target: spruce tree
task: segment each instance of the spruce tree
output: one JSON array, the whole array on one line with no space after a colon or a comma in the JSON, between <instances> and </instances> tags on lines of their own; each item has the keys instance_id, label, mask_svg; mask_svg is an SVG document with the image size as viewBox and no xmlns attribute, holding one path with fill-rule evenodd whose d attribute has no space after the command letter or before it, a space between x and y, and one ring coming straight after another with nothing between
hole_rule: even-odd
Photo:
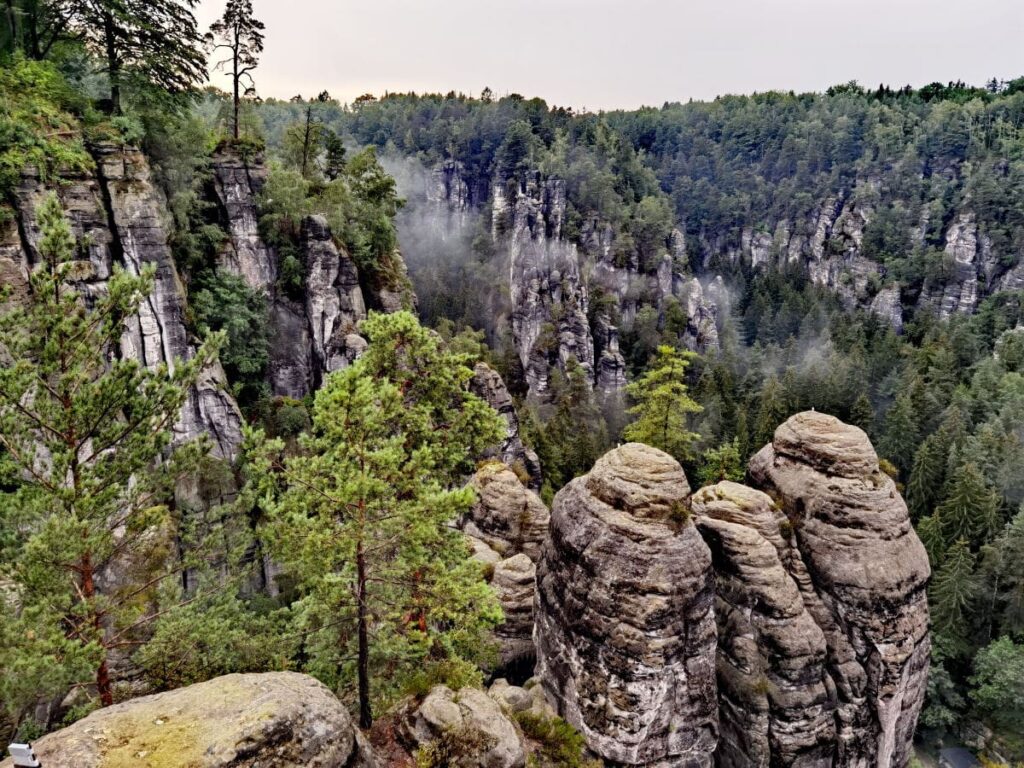
<instances>
[{"instance_id":1,"label":"spruce tree","mask_svg":"<svg viewBox=\"0 0 1024 768\"><path fill-rule=\"evenodd\" d=\"M172 430L191 386L215 353L215 343L204 345L192 359L149 370L136 361L111 356L125 330L125 320L134 315L153 286L152 268L137 278L116 267L104 293L78 291L81 263L71 260L77 246L57 198L51 194L38 209L40 264L30 273L28 297L7 308L0 320L0 444L3 448L0 477L17 478L16 489L0 501L0 537L5 547L3 574L10 581L17 610L0 610L0 633L5 635L3 667L35 679L39 693L59 693L71 684L89 684L82 674L88 669L101 705L113 703L113 681L109 661L110 652L134 647L139 629L161 614L154 605L158 588L183 568L172 552L174 519L166 503L179 477L194 470L206 446L171 447ZM29 705L15 694L6 704L11 711Z\"/></svg>"},{"instance_id":2,"label":"spruce tree","mask_svg":"<svg viewBox=\"0 0 1024 768\"><path fill-rule=\"evenodd\" d=\"M792 415L793 407L786 388L776 376L772 375L763 384L756 400L758 406L757 415L754 426L754 442L752 447L756 450L772 441L776 428Z\"/></svg>"},{"instance_id":3,"label":"spruce tree","mask_svg":"<svg viewBox=\"0 0 1024 768\"><path fill-rule=\"evenodd\" d=\"M936 509L936 516L940 522L942 533L947 544L962 539L966 540L976 547L996 533L1003 523L998 495L992 490L976 465L968 461L956 469L950 478L944 500Z\"/></svg>"},{"instance_id":4,"label":"spruce tree","mask_svg":"<svg viewBox=\"0 0 1024 768\"><path fill-rule=\"evenodd\" d=\"M699 413L703 410L689 395L686 383L686 371L690 361L696 356L692 353L680 351L674 347L663 345L658 347L645 373L636 381L627 386L627 393L636 404L627 411L637 419L625 428L624 435L627 440L645 443L665 451L682 463L692 460L691 447L700 436L688 429L688 415Z\"/></svg>"},{"instance_id":5,"label":"spruce tree","mask_svg":"<svg viewBox=\"0 0 1024 768\"><path fill-rule=\"evenodd\" d=\"M295 581L301 599L295 607L305 634L306 669L348 697L355 679L360 726L370 727L374 711L391 702L415 674L435 668L466 675L483 648L483 633L500 619L500 608L462 538L450 525L474 500L473 490L459 485L483 450L504 435L504 422L486 403L467 391L472 374L465 357L451 353L407 311L389 315L373 315L361 325L371 346L351 367L330 376L314 400L311 431L299 439L299 453L286 457L281 441L267 441L258 432L250 435L251 476L261 492L271 552Z\"/></svg>"},{"instance_id":6,"label":"spruce tree","mask_svg":"<svg viewBox=\"0 0 1024 768\"><path fill-rule=\"evenodd\" d=\"M886 414L879 453L891 461L899 470L904 478L911 469L915 451L920 441L920 430L918 412L910 395L903 391L897 398Z\"/></svg>"},{"instance_id":7,"label":"spruce tree","mask_svg":"<svg viewBox=\"0 0 1024 768\"><path fill-rule=\"evenodd\" d=\"M931 616L935 630L955 643L958 649L964 650L969 646L968 637L970 626L969 615L978 591L974 573L976 558L965 539L959 539L946 550L944 561L934 575L930 592Z\"/></svg>"}]
</instances>

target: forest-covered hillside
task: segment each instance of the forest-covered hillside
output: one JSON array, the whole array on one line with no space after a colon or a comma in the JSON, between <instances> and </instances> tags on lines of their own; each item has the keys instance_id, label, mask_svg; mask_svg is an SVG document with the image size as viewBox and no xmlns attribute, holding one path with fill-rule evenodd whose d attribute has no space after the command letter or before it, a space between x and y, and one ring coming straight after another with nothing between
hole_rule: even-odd
<instances>
[{"instance_id":1,"label":"forest-covered hillside","mask_svg":"<svg viewBox=\"0 0 1024 768\"><path fill-rule=\"evenodd\" d=\"M807 754L836 765L865 756L903 768L913 732L924 750L965 740L993 759L1024 760L1024 78L906 88L839 85L822 94L768 93L609 113L578 113L519 95L391 94L355 100L258 98L265 29L247 0L231 0L207 36L186 0L10 0L0 26L0 659L0 736L28 740L111 704L240 672L303 671L326 684L366 732L423 766L454 764L461 750L499 749L416 719L425 700L468 721L480 713L449 697L510 677L501 714L526 764L580 766L593 754L641 766L635 733L567 696L574 674L597 702L615 675L643 677L620 636L596 669L556 660L618 621L599 612L638 600L630 642L655 636L660 572L631 573L650 553L601 517L612 508L680 572L706 560L703 571L679 580L678 636L707 686L660 719L695 729L686 746L710 764L718 727L745 701L751 734L788 711L783 693L805 690L807 741L749 747L745 760ZM755 550L802 608L789 617L821 641L802 663L822 679L793 682L767 629L717 623L720 649L753 632L757 669L723 650L715 683L714 571L731 590L716 604L726 617L776 611L746 601L745 557ZM608 567L575 574L585 536L605 537ZM874 557L894 544L907 556L902 585ZM771 454L809 488L806 498L764 462ZM227 93L204 85L208 59L231 78ZM578 627L568 599L605 601ZM721 525L719 501L762 538ZM678 739L668 725L650 739L670 751Z\"/></svg>"}]
</instances>

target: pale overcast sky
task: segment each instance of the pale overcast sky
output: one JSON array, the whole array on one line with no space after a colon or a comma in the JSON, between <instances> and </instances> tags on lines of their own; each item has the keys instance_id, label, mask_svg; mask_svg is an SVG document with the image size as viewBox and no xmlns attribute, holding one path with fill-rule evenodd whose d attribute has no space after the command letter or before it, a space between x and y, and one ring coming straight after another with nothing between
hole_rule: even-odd
<instances>
[{"instance_id":1,"label":"pale overcast sky","mask_svg":"<svg viewBox=\"0 0 1024 768\"><path fill-rule=\"evenodd\" d=\"M487 85L499 95L512 92L545 98L550 104L592 109L627 108L771 89L807 91L854 79L872 87L883 81L894 86L960 79L979 85L992 77L1009 78L1024 75L1024 0L514 0L253 0L256 14L267 26L265 55L255 75L260 95L284 98L300 93L309 96L324 89L345 102L364 92L459 90L476 95ZM225 0L201 0L198 16L204 28L222 11ZM212 82L226 88L224 77L214 73Z\"/></svg>"}]
</instances>

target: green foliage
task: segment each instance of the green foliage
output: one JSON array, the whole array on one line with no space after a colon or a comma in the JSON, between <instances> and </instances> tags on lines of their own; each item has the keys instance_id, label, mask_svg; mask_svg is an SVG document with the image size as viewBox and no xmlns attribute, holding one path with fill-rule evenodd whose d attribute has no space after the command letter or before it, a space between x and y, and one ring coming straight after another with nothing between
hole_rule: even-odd
<instances>
[{"instance_id":1,"label":"green foliage","mask_svg":"<svg viewBox=\"0 0 1024 768\"><path fill-rule=\"evenodd\" d=\"M698 481L701 486L714 484L723 481L742 482L745 478L745 469L740 451L738 437L731 442L724 444L719 447L706 450L702 455L702 462L698 472Z\"/></svg>"},{"instance_id":2,"label":"green foliage","mask_svg":"<svg viewBox=\"0 0 1024 768\"><path fill-rule=\"evenodd\" d=\"M460 487L460 479L471 470L471 459L501 438L504 422L487 404L466 390L472 373L464 358L444 350L434 335L422 328L410 313L372 316L361 326L371 346L351 367L330 376L315 398L312 430L299 438L300 452L285 457L281 441L267 441L259 432L251 434L246 452L252 464L250 474L268 519L263 529L273 555L295 580L301 597L294 607L299 625L305 629L304 666L349 699L358 699L361 725L369 727L373 709L382 710L399 694L412 674L434 664L476 660L486 646L483 633L500 619L500 608L458 533L446 525L473 503L473 490Z\"/></svg>"},{"instance_id":3,"label":"green foliage","mask_svg":"<svg viewBox=\"0 0 1024 768\"><path fill-rule=\"evenodd\" d=\"M688 430L688 415L700 413L702 409L689 395L686 383L686 368L695 355L667 346L659 346L647 372L636 381L627 386L627 392L636 404L627 411L638 418L624 430L625 439L646 443L665 451L682 463L691 461L691 446L700 436Z\"/></svg>"},{"instance_id":4,"label":"green foliage","mask_svg":"<svg viewBox=\"0 0 1024 768\"><path fill-rule=\"evenodd\" d=\"M606 422L596 400L586 372L574 358L570 358L563 373L557 369L552 372L548 403L525 412L523 428L524 436L537 452L544 470L544 484L541 494L546 503L550 502L555 493L574 478L588 472L596 460L610 447Z\"/></svg>"},{"instance_id":5,"label":"green foliage","mask_svg":"<svg viewBox=\"0 0 1024 768\"><path fill-rule=\"evenodd\" d=\"M149 92L148 96L161 98L165 95L191 91L206 78L207 72L202 40L191 10L195 3L190 0L68 0L63 5L68 27L95 57L103 62L109 83L112 107L115 114L120 114L122 91L125 87Z\"/></svg>"},{"instance_id":6,"label":"green foliage","mask_svg":"<svg viewBox=\"0 0 1024 768\"><path fill-rule=\"evenodd\" d=\"M557 716L547 716L527 711L515 713L515 720L526 736L539 744L539 750L532 755L530 765L539 768L593 768L600 763L586 759L587 751L585 740L572 726Z\"/></svg>"},{"instance_id":7,"label":"green foliage","mask_svg":"<svg viewBox=\"0 0 1024 768\"><path fill-rule=\"evenodd\" d=\"M213 332L223 332L226 339L219 356L241 406L248 405L265 393L264 379L270 356L270 328L267 303L265 295L250 288L242 277L223 270L203 272L195 281L190 297L190 304L200 335L205 337Z\"/></svg>"},{"instance_id":8,"label":"green foliage","mask_svg":"<svg viewBox=\"0 0 1024 768\"><path fill-rule=\"evenodd\" d=\"M63 685L89 683L83 672L90 668L101 703L111 704L114 689L107 660L110 650L135 641L138 630L151 620L160 585L180 570L170 554L175 520L168 505L177 478L196 469L206 447L201 443L171 448L171 429L201 368L213 359L221 338L214 336L190 360L148 369L136 361L106 355L121 341L127 318L135 314L154 284L151 268L136 277L116 267L103 294L91 297L89 307L75 286L82 264L72 260L77 247L57 197L50 194L38 209L40 265L30 275L31 290L25 303L5 310L0 321L0 346L10 355L0 371L0 442L4 447L2 476L21 477L20 486L2 499L0 525L10 557L4 559L3 574L17 596L18 610L0 612L1 633L14 642L5 648L5 668L20 669L27 675L2 704L18 719L31 702L22 698L30 692L57 692ZM101 579L102 572L115 564L124 579Z\"/></svg>"},{"instance_id":9,"label":"green foliage","mask_svg":"<svg viewBox=\"0 0 1024 768\"><path fill-rule=\"evenodd\" d=\"M1024 756L1024 690L1024 645L1016 643L1007 636L994 641L979 652L974 660L974 674L971 679L970 699L981 714L1007 735L1015 734L1013 742L1017 757Z\"/></svg>"},{"instance_id":10,"label":"green foliage","mask_svg":"<svg viewBox=\"0 0 1024 768\"><path fill-rule=\"evenodd\" d=\"M189 685L229 673L274 671L290 668L298 637L289 631L287 610L279 609L258 613L231 594L216 593L212 598L190 603L157 623L152 637L135 656L147 682L157 690L166 690Z\"/></svg>"},{"instance_id":11,"label":"green foliage","mask_svg":"<svg viewBox=\"0 0 1024 768\"><path fill-rule=\"evenodd\" d=\"M45 181L51 181L62 173L80 172L90 169L94 163L83 146L79 122L74 115L84 109L84 100L70 88L55 66L46 62L30 61L17 56L0 66L0 196L6 198L19 181L22 171L28 167L36 169Z\"/></svg>"},{"instance_id":12,"label":"green foliage","mask_svg":"<svg viewBox=\"0 0 1024 768\"><path fill-rule=\"evenodd\" d=\"M458 727L446 729L440 736L421 746L416 751L414 757L416 768L472 768L481 764L483 757L495 746L496 739L469 725L463 725Z\"/></svg>"}]
</instances>

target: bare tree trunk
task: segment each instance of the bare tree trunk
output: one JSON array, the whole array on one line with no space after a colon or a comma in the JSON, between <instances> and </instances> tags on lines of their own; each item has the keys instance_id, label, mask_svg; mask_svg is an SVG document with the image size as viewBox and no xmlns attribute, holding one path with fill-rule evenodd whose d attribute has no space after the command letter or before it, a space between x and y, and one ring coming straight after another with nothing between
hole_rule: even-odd
<instances>
[{"instance_id":1,"label":"bare tree trunk","mask_svg":"<svg viewBox=\"0 0 1024 768\"><path fill-rule=\"evenodd\" d=\"M120 65L117 54L115 29L113 17L107 10L103 15L104 21L105 43L108 75L110 82L112 109L113 114L118 115L122 114L121 104Z\"/></svg>"},{"instance_id":2,"label":"bare tree trunk","mask_svg":"<svg viewBox=\"0 0 1024 768\"><path fill-rule=\"evenodd\" d=\"M240 84L238 46L238 41L236 37L233 53L233 138L237 141L240 135L239 117L240 113Z\"/></svg>"},{"instance_id":3,"label":"bare tree trunk","mask_svg":"<svg viewBox=\"0 0 1024 768\"><path fill-rule=\"evenodd\" d=\"M358 660L357 664L359 707L359 723L361 728L367 729L372 726L372 712L370 704L369 675L369 651L366 602L366 590L367 580L365 554L362 539L357 545L357 602L358 630Z\"/></svg>"}]
</instances>

